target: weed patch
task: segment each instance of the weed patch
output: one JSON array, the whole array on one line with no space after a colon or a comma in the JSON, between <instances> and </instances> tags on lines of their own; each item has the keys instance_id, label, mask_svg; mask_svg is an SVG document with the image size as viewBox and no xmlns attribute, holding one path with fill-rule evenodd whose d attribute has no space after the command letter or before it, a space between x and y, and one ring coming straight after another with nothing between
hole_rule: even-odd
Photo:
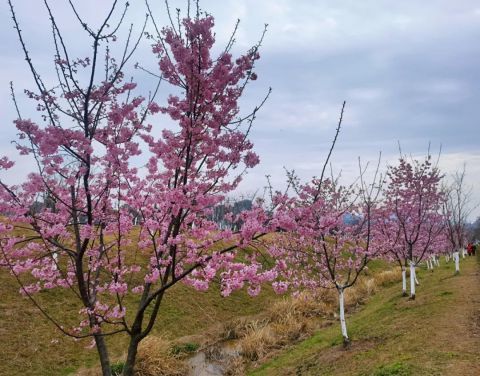
<instances>
[{"instance_id":1,"label":"weed patch","mask_svg":"<svg viewBox=\"0 0 480 376\"><path fill-rule=\"evenodd\" d=\"M409 365L405 363L401 362L397 362L392 364L386 365L384 365L378 368L373 375L374 376L408 376L412 375L412 367Z\"/></svg>"},{"instance_id":2,"label":"weed patch","mask_svg":"<svg viewBox=\"0 0 480 376\"><path fill-rule=\"evenodd\" d=\"M453 295L453 292L449 291L443 291L438 294L440 296L446 296Z\"/></svg>"},{"instance_id":3,"label":"weed patch","mask_svg":"<svg viewBox=\"0 0 480 376\"><path fill-rule=\"evenodd\" d=\"M113 376L121 376L122 373L124 368L124 362L120 362L113 364L111 367L111 369Z\"/></svg>"},{"instance_id":4,"label":"weed patch","mask_svg":"<svg viewBox=\"0 0 480 376\"><path fill-rule=\"evenodd\" d=\"M171 350L170 350L172 354L177 356L179 355L186 354L184 355L190 354L195 352L199 349L200 345L198 343L194 343L186 342L188 343L180 344L174 344L171 348Z\"/></svg>"}]
</instances>

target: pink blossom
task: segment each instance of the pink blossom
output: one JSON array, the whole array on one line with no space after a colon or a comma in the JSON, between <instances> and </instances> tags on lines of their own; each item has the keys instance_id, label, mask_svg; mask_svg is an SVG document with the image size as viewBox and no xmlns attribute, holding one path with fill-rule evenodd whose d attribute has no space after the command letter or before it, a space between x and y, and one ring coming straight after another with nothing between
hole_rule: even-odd
<instances>
[{"instance_id":1,"label":"pink blossom","mask_svg":"<svg viewBox=\"0 0 480 376\"><path fill-rule=\"evenodd\" d=\"M238 215L225 216L233 227L228 229L211 219L214 211L238 186L245 172L260 162L248 137L251 124L238 123L237 119L249 114L241 114L239 104L245 85L257 77L252 70L259 57L256 46L238 58L225 51L214 57L214 17L202 16L180 20L181 34L169 27L160 30L162 40L153 40L152 50L165 84L172 86L170 96L159 104L134 95L137 84L126 80L121 64L107 51L104 57L109 68L106 74L89 74L95 66L91 57L77 59L61 55L54 59L63 81L53 89L25 90L40 115L39 120L18 119L14 122L20 134L16 149L21 154L30 154L36 159L32 171L20 185L9 184L0 176L0 210L6 216L0 225L1 241L0 265L29 283L20 290L36 299L35 293L52 289L72 290L82 306L76 326L68 330L72 336L87 336L119 331L131 333L134 319L146 329L145 311L150 315L154 310L141 304L154 304L165 290L181 281L200 291L207 290L213 280L220 277L223 296L246 286L250 295L257 295L263 283L273 283L286 267L266 268L245 249L271 230L295 228L295 219L286 213L278 215L259 205ZM13 162L4 156L0 160L0 171L14 167ZM155 128L165 122L157 117L168 116L168 129ZM126 321L126 306L135 308ZM91 84L83 79L86 71L93 80ZM115 37L108 35L101 42L112 41Z\"/></svg>"}]
</instances>

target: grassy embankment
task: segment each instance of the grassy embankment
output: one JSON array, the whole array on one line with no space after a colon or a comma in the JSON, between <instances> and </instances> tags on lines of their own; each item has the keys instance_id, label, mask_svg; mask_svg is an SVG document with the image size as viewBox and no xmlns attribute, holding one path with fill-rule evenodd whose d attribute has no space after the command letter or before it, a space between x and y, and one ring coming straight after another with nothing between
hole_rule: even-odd
<instances>
[{"instance_id":1,"label":"grassy embankment","mask_svg":"<svg viewBox=\"0 0 480 376\"><path fill-rule=\"evenodd\" d=\"M226 328L240 317L245 317L249 331L241 342L246 349L244 356L253 360L274 348L281 347L311 334L310 323L306 328L302 312L297 312L288 321L283 313L271 320L276 333L269 343L263 343L265 338L254 331L250 334L250 325L248 317L252 317L253 323L257 323L256 319L258 315L264 316L273 310L273 316L278 315L277 309L298 311L296 304L300 303L301 311L305 310L306 316L321 314L325 307L331 316L332 302L320 302L311 307L305 306L303 302L293 303L275 296L269 287L265 289L259 297L251 298L243 291L235 293L228 298L220 298L218 285L205 293L194 292L191 288L179 284L167 293L162 306L162 312L152 333L152 338L174 339L195 334L216 336L215 332L209 333L219 323L226 323ZM2 287L0 298L0 332L3 336L5 345L0 357L0 375L68 375L76 372L78 368L88 369L98 363L96 351L85 349L89 341L83 340L77 342L64 336L53 327L29 301L18 294L18 286L14 279L3 269L0 274ZM36 296L43 307L48 307L49 313L56 318L67 327L75 324L78 310L78 303L66 290L56 289L41 293ZM127 337L119 335L108 339L113 361L121 360L127 344ZM373 262L371 266L371 273L385 269L385 263ZM269 328L260 328L260 334L272 328L271 324ZM127 307L137 303L127 301ZM357 301L355 293L350 300ZM370 289L368 284L363 288ZM279 304L271 304L277 300ZM310 307L313 311L307 312Z\"/></svg>"},{"instance_id":2,"label":"grassy embankment","mask_svg":"<svg viewBox=\"0 0 480 376\"><path fill-rule=\"evenodd\" d=\"M301 340L312 333L308 330L298 338L297 329L289 323L301 324L295 316L287 324L282 313L278 324L273 317L269 328L262 327L259 333L280 329L288 337L295 337L285 341L283 337L273 338L268 346L262 345L266 353L262 354L257 332L240 341L245 357L265 364L251 373L255 375L280 375L285 374L308 375L434 375L441 374L476 375L480 370L474 351L478 344L478 328L470 327L478 321L479 306L477 265L472 257L462 264L461 276L452 277L452 264L445 265L431 273L425 270L419 273L421 284L416 302L409 301L399 295L399 283L390 284L368 300L367 306L350 316L347 323L353 343L349 350L342 349L338 325L324 327L308 339L293 347L288 342ZM84 349L88 341L75 342L56 332L29 301L20 297L16 283L5 271L0 271L0 332L3 342L0 358L0 375L67 375L82 367L89 367L97 363L96 351ZM251 298L244 292L239 292L226 299L220 298L218 286L205 293L196 293L181 284L167 293L153 336L172 339L193 334L204 334L218 322L227 322L238 317L262 314L282 305L271 305L275 295L268 289L255 299ZM72 299L62 289L39 294L45 305L51 307L50 311L67 322L73 319L77 310ZM121 358L128 338L118 336L109 340L114 360ZM380 262L373 262L368 274L373 275L386 267ZM254 347L251 357L244 348ZM472 320L474 309L477 319Z\"/></svg>"},{"instance_id":3,"label":"grassy embankment","mask_svg":"<svg viewBox=\"0 0 480 376\"><path fill-rule=\"evenodd\" d=\"M365 307L347 318L347 325L353 342L348 350L343 348L337 325L321 329L311 337L273 357L258 368L250 370L250 376L281 375L372 375L378 376L397 375L480 375L480 362L478 354L480 346L480 266L477 257L470 257L461 261L461 273L457 276L453 276L453 263L443 264L432 272L425 270L419 272L420 285L417 289L417 299L412 301L402 297L398 283L383 289L370 299Z\"/></svg>"},{"instance_id":4,"label":"grassy embankment","mask_svg":"<svg viewBox=\"0 0 480 376\"><path fill-rule=\"evenodd\" d=\"M16 376L55 375L69 375L80 367L88 367L97 364L96 349L85 349L91 341L83 340L77 342L64 336L48 321L41 314L28 299L24 298L18 293L19 287L13 277L5 270L0 270L0 330L1 340L0 363L0 375ZM258 297L252 298L244 291L235 292L228 298L221 298L218 286L213 286L208 292L199 292L179 283L167 292L162 305L161 312L151 335L167 338L173 338L200 333L218 322L222 322L240 316L257 314L266 308L274 298L274 293L269 289L264 289ZM56 289L39 293L40 300L59 321L73 324L75 315L78 310L76 302L66 290ZM113 359L121 358L126 347L127 337L120 335L108 339Z\"/></svg>"}]
</instances>

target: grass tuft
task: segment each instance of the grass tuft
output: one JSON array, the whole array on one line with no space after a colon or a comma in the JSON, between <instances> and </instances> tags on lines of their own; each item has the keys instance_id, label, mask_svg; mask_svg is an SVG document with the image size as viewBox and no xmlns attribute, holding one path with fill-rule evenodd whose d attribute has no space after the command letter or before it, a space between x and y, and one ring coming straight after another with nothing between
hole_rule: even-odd
<instances>
[{"instance_id":1,"label":"grass tuft","mask_svg":"<svg viewBox=\"0 0 480 376\"><path fill-rule=\"evenodd\" d=\"M112 364L111 369L113 376L121 376L122 373L124 368L124 362L120 362Z\"/></svg>"},{"instance_id":2,"label":"grass tuft","mask_svg":"<svg viewBox=\"0 0 480 376\"><path fill-rule=\"evenodd\" d=\"M252 325L250 330L246 334L240 341L241 350L240 353L243 357L251 361L257 361L269 352L273 346L275 346L278 339L271 325L261 326L257 327L256 325Z\"/></svg>"},{"instance_id":3,"label":"grass tuft","mask_svg":"<svg viewBox=\"0 0 480 376\"><path fill-rule=\"evenodd\" d=\"M178 356L184 354L186 355L194 353L199 349L200 345L197 343L186 342L188 343L175 344L172 346L170 350L171 354Z\"/></svg>"},{"instance_id":4,"label":"grass tuft","mask_svg":"<svg viewBox=\"0 0 480 376\"><path fill-rule=\"evenodd\" d=\"M411 366L402 362L395 362L395 363L388 365L384 365L378 368L373 375L374 376L408 376L412 375L412 371Z\"/></svg>"}]
</instances>

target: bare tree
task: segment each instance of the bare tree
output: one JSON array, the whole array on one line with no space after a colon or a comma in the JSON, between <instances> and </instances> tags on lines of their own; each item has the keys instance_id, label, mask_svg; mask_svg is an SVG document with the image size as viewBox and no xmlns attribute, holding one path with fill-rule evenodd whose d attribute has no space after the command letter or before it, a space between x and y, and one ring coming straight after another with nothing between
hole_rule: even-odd
<instances>
[{"instance_id":1,"label":"bare tree","mask_svg":"<svg viewBox=\"0 0 480 376\"><path fill-rule=\"evenodd\" d=\"M447 234L450 250L453 254L455 261L455 272L459 274L459 253L464 249L467 239L467 225L469 217L477 205L473 204L472 191L472 187L468 187L465 182L466 172L466 167L464 164L462 170L455 173L452 178L452 182L448 185L444 186L445 198L443 209L446 220Z\"/></svg>"}]
</instances>

